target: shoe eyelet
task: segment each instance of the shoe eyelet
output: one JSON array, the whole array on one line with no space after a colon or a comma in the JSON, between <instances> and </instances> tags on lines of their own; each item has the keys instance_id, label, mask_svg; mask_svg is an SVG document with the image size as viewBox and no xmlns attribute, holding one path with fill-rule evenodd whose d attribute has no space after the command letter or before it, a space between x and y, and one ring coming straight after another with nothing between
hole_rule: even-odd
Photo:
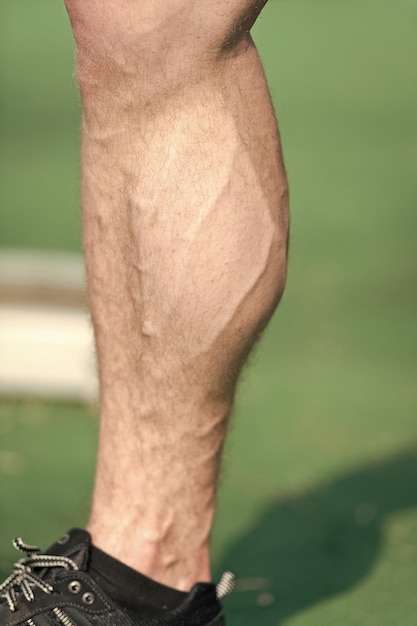
<instances>
[{"instance_id":1,"label":"shoe eyelet","mask_svg":"<svg viewBox=\"0 0 417 626\"><path fill-rule=\"evenodd\" d=\"M88 592L83 594L82 599L83 602L88 605L92 605L94 603L95 599L94 595L90 592Z\"/></svg>"},{"instance_id":2,"label":"shoe eyelet","mask_svg":"<svg viewBox=\"0 0 417 626\"><path fill-rule=\"evenodd\" d=\"M59 539L57 543L60 545L64 545L65 544L69 541L70 537L70 536L68 533Z\"/></svg>"},{"instance_id":3,"label":"shoe eyelet","mask_svg":"<svg viewBox=\"0 0 417 626\"><path fill-rule=\"evenodd\" d=\"M71 581L68 585L68 590L73 594L77 594L80 592L81 588L81 584L79 581L73 580L75 581Z\"/></svg>"}]
</instances>

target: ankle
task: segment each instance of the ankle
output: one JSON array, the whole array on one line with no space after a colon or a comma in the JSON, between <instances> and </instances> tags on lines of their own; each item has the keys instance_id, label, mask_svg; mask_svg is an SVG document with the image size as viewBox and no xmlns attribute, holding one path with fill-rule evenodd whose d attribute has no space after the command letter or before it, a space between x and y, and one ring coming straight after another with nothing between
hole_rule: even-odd
<instances>
[{"instance_id":1,"label":"ankle","mask_svg":"<svg viewBox=\"0 0 417 626\"><path fill-rule=\"evenodd\" d=\"M110 532L102 526L91 521L87 528L91 535L93 545L126 565L157 582L177 590L188 592L196 582L211 582L210 559L210 551L208 541L192 544L187 536L183 540L174 542L166 536L157 538L156 534L151 538L149 533L143 531L125 532Z\"/></svg>"}]
</instances>

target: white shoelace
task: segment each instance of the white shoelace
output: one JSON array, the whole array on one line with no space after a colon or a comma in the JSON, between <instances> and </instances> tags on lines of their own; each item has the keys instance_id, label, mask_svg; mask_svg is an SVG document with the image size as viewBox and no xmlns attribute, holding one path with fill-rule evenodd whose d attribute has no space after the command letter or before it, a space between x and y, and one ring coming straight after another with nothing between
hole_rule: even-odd
<instances>
[{"instance_id":1,"label":"white shoelace","mask_svg":"<svg viewBox=\"0 0 417 626\"><path fill-rule=\"evenodd\" d=\"M13 546L20 551L26 553L27 557L19 560L14 566L13 571L9 577L0 585L0 600L5 600L9 607L10 611L14 612L17 607L17 594L22 592L27 602L32 602L35 598L33 588L37 587L47 594L53 593L53 586L34 573L33 569L54 568L63 568L67 570L78 570L77 566L72 560L67 557L41 554L39 548L24 543L21 538L13 540Z\"/></svg>"},{"instance_id":2,"label":"white shoelace","mask_svg":"<svg viewBox=\"0 0 417 626\"><path fill-rule=\"evenodd\" d=\"M222 577L216 588L216 594L218 599L221 599L231 594L235 587L236 582L236 578L234 574L230 571L226 571L222 576Z\"/></svg>"}]
</instances>

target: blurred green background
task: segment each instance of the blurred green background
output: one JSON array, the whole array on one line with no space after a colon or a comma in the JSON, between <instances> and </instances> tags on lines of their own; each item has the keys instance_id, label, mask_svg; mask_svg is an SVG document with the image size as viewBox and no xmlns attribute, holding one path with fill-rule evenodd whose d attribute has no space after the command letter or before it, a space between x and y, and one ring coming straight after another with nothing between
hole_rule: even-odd
<instances>
[{"instance_id":1,"label":"blurred green background","mask_svg":"<svg viewBox=\"0 0 417 626\"><path fill-rule=\"evenodd\" d=\"M271 0L254 31L279 117L292 193L292 239L289 280L286 295L243 382L228 445L214 541L215 569L233 569L242 580L239 590L226 602L230 626L267 626L286 623L295 626L390 626L395 622L415 626L417 611L417 488L416 295L417 4L415 0ZM3 0L0 9L1 48L0 247L80 250L78 182L79 104L72 74L73 44L62 3L56 0ZM46 545L69 526L85 523L92 481L97 420L93 411L82 406L18 399L0 399L0 569L5 573L14 557L8 539L21 534L27 541Z\"/></svg>"}]
</instances>

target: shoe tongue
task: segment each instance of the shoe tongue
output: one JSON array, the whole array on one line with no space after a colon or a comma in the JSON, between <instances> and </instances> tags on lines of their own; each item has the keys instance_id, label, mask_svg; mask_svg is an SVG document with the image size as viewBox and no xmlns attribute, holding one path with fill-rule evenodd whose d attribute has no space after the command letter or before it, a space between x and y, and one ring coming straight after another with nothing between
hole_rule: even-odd
<instances>
[{"instance_id":1,"label":"shoe tongue","mask_svg":"<svg viewBox=\"0 0 417 626\"><path fill-rule=\"evenodd\" d=\"M87 571L91 547L91 536L87 531L80 529L72 529L49 548L44 554L67 557L74 561L78 568L83 571Z\"/></svg>"}]
</instances>

